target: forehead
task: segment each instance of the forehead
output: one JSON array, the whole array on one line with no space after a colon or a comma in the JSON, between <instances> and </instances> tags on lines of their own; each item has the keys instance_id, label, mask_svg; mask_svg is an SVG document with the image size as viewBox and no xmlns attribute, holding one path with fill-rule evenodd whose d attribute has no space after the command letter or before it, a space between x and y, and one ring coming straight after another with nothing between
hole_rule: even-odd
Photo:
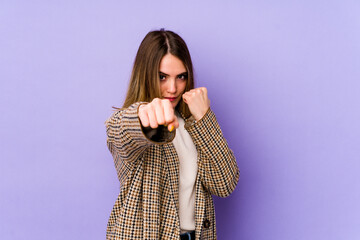
<instances>
[{"instance_id":1,"label":"forehead","mask_svg":"<svg viewBox=\"0 0 360 240\"><path fill-rule=\"evenodd\" d=\"M186 69L183 63L180 59L173 55L169 53L162 58L160 63L159 70L161 72L170 75L178 75L178 74L186 72Z\"/></svg>"}]
</instances>

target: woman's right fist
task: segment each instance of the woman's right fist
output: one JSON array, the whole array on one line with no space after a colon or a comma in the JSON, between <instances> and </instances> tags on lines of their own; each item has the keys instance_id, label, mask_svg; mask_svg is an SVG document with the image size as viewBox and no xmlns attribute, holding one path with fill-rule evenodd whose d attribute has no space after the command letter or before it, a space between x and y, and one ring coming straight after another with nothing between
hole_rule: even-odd
<instances>
[{"instance_id":1,"label":"woman's right fist","mask_svg":"<svg viewBox=\"0 0 360 240\"><path fill-rule=\"evenodd\" d=\"M179 124L173 108L169 100L167 99L163 99L155 98L149 103L140 105L138 113L139 118L141 123L143 127L147 127L156 128L160 125L167 125L170 132L174 130L174 128L178 128Z\"/></svg>"}]
</instances>

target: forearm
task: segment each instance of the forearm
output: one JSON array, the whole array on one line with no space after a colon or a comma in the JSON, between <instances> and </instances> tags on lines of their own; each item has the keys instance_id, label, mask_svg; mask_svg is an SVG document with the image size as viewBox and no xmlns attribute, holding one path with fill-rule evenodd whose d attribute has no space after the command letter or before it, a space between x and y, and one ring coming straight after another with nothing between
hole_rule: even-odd
<instances>
[{"instance_id":1,"label":"forearm","mask_svg":"<svg viewBox=\"0 0 360 240\"><path fill-rule=\"evenodd\" d=\"M127 108L116 112L106 121L107 143L109 149L112 154L117 153L125 161L133 161L138 158L141 153L148 147L153 144L161 144L171 142L175 135L175 132L170 133L164 126L160 126L157 128L153 129L149 127L145 129L141 124L138 116L139 106L146 103L144 102L139 102L133 104Z\"/></svg>"},{"instance_id":2,"label":"forearm","mask_svg":"<svg viewBox=\"0 0 360 240\"><path fill-rule=\"evenodd\" d=\"M223 135L213 112L209 109L206 113L203 118L187 127L187 129L192 137L196 146L200 149L199 170L201 177L201 179L205 186L212 194L223 197L228 196L236 187L239 177L239 171L236 160Z\"/></svg>"},{"instance_id":3,"label":"forearm","mask_svg":"<svg viewBox=\"0 0 360 240\"><path fill-rule=\"evenodd\" d=\"M110 151L113 155L118 154L125 161L131 162L138 158L141 153L149 146L152 144L146 137L142 131L140 122L138 118L138 108L141 103L135 103L125 109L120 110L116 112L105 122L107 135L107 144Z\"/></svg>"}]
</instances>

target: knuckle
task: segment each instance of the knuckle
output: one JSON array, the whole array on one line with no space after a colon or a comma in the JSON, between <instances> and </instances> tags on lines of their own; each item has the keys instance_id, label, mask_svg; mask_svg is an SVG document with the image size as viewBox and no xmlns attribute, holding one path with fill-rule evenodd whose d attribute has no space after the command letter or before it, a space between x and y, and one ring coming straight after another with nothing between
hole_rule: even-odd
<instances>
[{"instance_id":1,"label":"knuckle","mask_svg":"<svg viewBox=\"0 0 360 240\"><path fill-rule=\"evenodd\" d=\"M138 115L141 120L143 120L145 118L145 114L143 112L139 111Z\"/></svg>"},{"instance_id":2,"label":"knuckle","mask_svg":"<svg viewBox=\"0 0 360 240\"><path fill-rule=\"evenodd\" d=\"M153 106L148 106L147 111L146 110L147 114L152 114L154 110Z\"/></svg>"},{"instance_id":3,"label":"knuckle","mask_svg":"<svg viewBox=\"0 0 360 240\"><path fill-rule=\"evenodd\" d=\"M157 115L157 123L162 124L163 124L165 120L164 121L164 116L160 115Z\"/></svg>"},{"instance_id":4,"label":"knuckle","mask_svg":"<svg viewBox=\"0 0 360 240\"><path fill-rule=\"evenodd\" d=\"M149 104L144 105L146 104L142 105L140 105L139 110L139 112L144 111L146 111L148 108Z\"/></svg>"},{"instance_id":5,"label":"knuckle","mask_svg":"<svg viewBox=\"0 0 360 240\"><path fill-rule=\"evenodd\" d=\"M174 117L171 113L169 114L165 117L166 122L172 122L174 119Z\"/></svg>"},{"instance_id":6,"label":"knuckle","mask_svg":"<svg viewBox=\"0 0 360 240\"><path fill-rule=\"evenodd\" d=\"M153 100L153 104L156 106L162 105L161 104L162 100L158 98L156 98Z\"/></svg>"},{"instance_id":7,"label":"knuckle","mask_svg":"<svg viewBox=\"0 0 360 240\"><path fill-rule=\"evenodd\" d=\"M164 99L163 101L162 99L162 104L164 107L164 108L170 105L171 105L170 100L166 99Z\"/></svg>"},{"instance_id":8,"label":"knuckle","mask_svg":"<svg viewBox=\"0 0 360 240\"><path fill-rule=\"evenodd\" d=\"M150 124L151 127L153 128L157 128L158 126L158 125L155 121L151 121Z\"/></svg>"}]
</instances>

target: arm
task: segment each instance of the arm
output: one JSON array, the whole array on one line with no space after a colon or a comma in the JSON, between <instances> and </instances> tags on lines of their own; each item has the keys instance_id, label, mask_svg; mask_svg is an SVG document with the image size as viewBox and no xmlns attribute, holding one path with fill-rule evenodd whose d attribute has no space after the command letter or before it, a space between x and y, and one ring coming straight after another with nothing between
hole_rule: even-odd
<instances>
[{"instance_id":1,"label":"arm","mask_svg":"<svg viewBox=\"0 0 360 240\"><path fill-rule=\"evenodd\" d=\"M142 153L150 146L155 143L160 144L171 142L175 136L175 131L169 132L166 127L157 124L156 128L147 127L143 127L139 117L139 110L141 105L146 105L146 102L137 102L125 109L122 109L116 112L105 122L107 135L107 145L114 158L120 157L124 163L132 163L136 161Z\"/></svg>"},{"instance_id":2,"label":"arm","mask_svg":"<svg viewBox=\"0 0 360 240\"><path fill-rule=\"evenodd\" d=\"M144 150L151 145L151 142L147 139L142 130L140 122L138 116L138 108L141 104L140 101L139 103L135 103L125 109L122 109L114 113L105 123L106 127L107 139L107 145L110 151L114 157L118 156L125 162L132 163L136 161Z\"/></svg>"},{"instance_id":3,"label":"arm","mask_svg":"<svg viewBox=\"0 0 360 240\"><path fill-rule=\"evenodd\" d=\"M239 169L237 165L236 160L224 137L214 114L210 108L200 120L195 122L190 120L188 120L185 127L191 136L195 144L200 151L200 157L198 164L200 178L204 186L211 194L223 197L230 195L234 190L237 184L239 177Z\"/></svg>"},{"instance_id":4,"label":"arm","mask_svg":"<svg viewBox=\"0 0 360 240\"><path fill-rule=\"evenodd\" d=\"M188 119L185 126L192 138L199 152L198 171L201 180L206 189L212 194L222 197L229 196L236 187L239 177L239 170L233 153L229 148L227 143L224 137L214 114L210 108L210 101L207 95L207 90L204 86L184 93L182 97L187 104L194 120Z\"/></svg>"}]
</instances>

